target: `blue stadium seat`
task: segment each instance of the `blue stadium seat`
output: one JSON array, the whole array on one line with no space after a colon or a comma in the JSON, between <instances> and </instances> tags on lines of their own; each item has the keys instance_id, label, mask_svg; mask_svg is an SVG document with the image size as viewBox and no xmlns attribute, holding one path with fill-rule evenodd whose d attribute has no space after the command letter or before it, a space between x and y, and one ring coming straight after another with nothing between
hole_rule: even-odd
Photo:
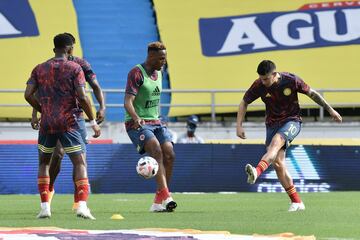
<instances>
[{"instance_id":1,"label":"blue stadium seat","mask_svg":"<svg viewBox=\"0 0 360 240\"><path fill-rule=\"evenodd\" d=\"M125 88L128 71L135 65L144 61L146 57L147 45L148 43L159 39L151 2L148 0L94 0L90 2L86 0L77 0L73 2L77 13L79 30L84 57L90 62L98 77L98 79L103 89L115 89ZM124 121L124 109L114 108L108 108L106 118L109 121ZM119 104L123 103L124 94L107 94L106 98L106 102L112 104ZM169 96L166 96L164 101L169 103ZM168 82L163 85L168 86Z\"/></svg>"}]
</instances>

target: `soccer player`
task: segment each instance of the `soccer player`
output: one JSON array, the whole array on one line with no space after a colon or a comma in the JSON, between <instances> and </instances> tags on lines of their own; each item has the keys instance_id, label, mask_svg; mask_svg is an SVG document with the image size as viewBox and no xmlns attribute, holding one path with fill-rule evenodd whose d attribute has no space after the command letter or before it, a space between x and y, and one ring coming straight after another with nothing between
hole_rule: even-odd
<instances>
[{"instance_id":1,"label":"soccer player","mask_svg":"<svg viewBox=\"0 0 360 240\"><path fill-rule=\"evenodd\" d=\"M105 106L103 94L100 86L97 80L96 75L92 69L90 64L84 59L74 56L73 55L73 48L70 49L68 60L73 61L81 66L84 73L86 82L88 82L94 92L94 94L100 106L96 114L96 120L98 124L104 121L105 115ZM59 141L58 142L54 151L51 159L49 173L50 171L49 202L51 205L52 198L55 192L54 187L55 180L59 173L61 168L61 161L64 156L64 149ZM78 115L77 120L80 127L80 133L86 145L88 141L86 129L85 122L81 108L77 115ZM37 116L37 110L33 109L31 125L32 125L33 129L38 129L40 120ZM72 209L76 210L78 206L78 201L76 191L76 187L75 185L74 198L74 203ZM64 33L71 37L74 45L76 42L75 37L69 33Z\"/></svg>"},{"instance_id":2,"label":"soccer player","mask_svg":"<svg viewBox=\"0 0 360 240\"><path fill-rule=\"evenodd\" d=\"M289 145L300 132L302 120L300 116L300 109L298 101L298 93L306 94L309 97L316 103L328 111L331 117L337 122L342 122L342 118L339 113L332 108L320 94L310 87L300 78L293 74L285 72L277 72L275 64L269 60L264 60L258 66L257 71L259 77L246 92L239 106L237 118L237 136L243 139L246 138L244 129L242 125L243 121L248 105L260 97L265 104L266 108L266 143L267 151L262 157L256 168L249 164L246 165L245 169L248 176L247 183L254 184L257 179L272 163L280 182L291 199L291 204L288 211L292 211L305 210L305 207L298 194L294 185L291 177L285 166L285 161L286 149Z\"/></svg>"},{"instance_id":3,"label":"soccer player","mask_svg":"<svg viewBox=\"0 0 360 240\"><path fill-rule=\"evenodd\" d=\"M160 96L162 88L162 75L161 70L166 62L166 47L160 42L153 42L148 45L148 54L145 62L137 65L129 72L128 77L124 102L125 110L126 108L125 124L128 135L131 140L136 147L137 151L141 154L147 153L158 161L159 165L159 169L156 176L157 190L154 201L150 209L151 212L157 212L172 211L178 206L172 198L168 188L171 177L175 155L172 142L171 137L166 127L162 125L159 119L159 110Z\"/></svg>"},{"instance_id":4,"label":"soccer player","mask_svg":"<svg viewBox=\"0 0 360 240\"><path fill-rule=\"evenodd\" d=\"M84 73L81 68L77 63L67 60L72 48L72 40L70 36L66 34L59 34L54 37L54 47L55 57L47 61L36 66L32 72L25 91L25 98L30 104L34 108L41 113L41 121L38 140L39 158L38 181L38 187L41 199L41 209L38 218L47 218L51 217L51 211L49 201L49 166L52 154L58 139L71 160L74 167L76 190L79 201L79 206L77 210L77 216L89 219L95 219L90 212L86 203L89 192L89 186L86 165L86 160L84 154L85 145L81 136L79 124L77 122L77 115L80 110L80 106L86 113L90 121L94 133L94 137L100 137L100 128L96 122L93 115L90 102L85 92L85 82ZM37 98L33 95L37 91Z\"/></svg>"}]
</instances>

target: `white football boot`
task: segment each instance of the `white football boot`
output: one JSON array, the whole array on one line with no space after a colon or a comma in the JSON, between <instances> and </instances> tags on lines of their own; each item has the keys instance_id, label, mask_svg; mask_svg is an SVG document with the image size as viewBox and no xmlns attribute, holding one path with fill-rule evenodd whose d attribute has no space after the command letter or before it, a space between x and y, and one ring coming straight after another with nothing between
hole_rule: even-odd
<instances>
[{"instance_id":1,"label":"white football boot","mask_svg":"<svg viewBox=\"0 0 360 240\"><path fill-rule=\"evenodd\" d=\"M177 206L177 204L173 199L171 196L169 197L168 198L164 200L162 204L165 209L166 207L166 211L170 212L174 211Z\"/></svg>"},{"instance_id":2,"label":"white football boot","mask_svg":"<svg viewBox=\"0 0 360 240\"><path fill-rule=\"evenodd\" d=\"M248 176L247 181L250 184L254 184L258 176L257 175L256 167L255 169L251 164L247 164L245 167L245 170Z\"/></svg>"},{"instance_id":3,"label":"white football boot","mask_svg":"<svg viewBox=\"0 0 360 240\"><path fill-rule=\"evenodd\" d=\"M305 210L305 204L304 206L303 202L298 203L292 202L288 210L290 212L301 211Z\"/></svg>"},{"instance_id":4,"label":"white football boot","mask_svg":"<svg viewBox=\"0 0 360 240\"><path fill-rule=\"evenodd\" d=\"M150 208L149 211L152 212L164 212L166 211L166 207L162 206L164 205L162 204L153 203Z\"/></svg>"},{"instance_id":5,"label":"white football boot","mask_svg":"<svg viewBox=\"0 0 360 240\"><path fill-rule=\"evenodd\" d=\"M37 216L38 219L49 218L51 217L50 204L48 202L45 202L41 203L41 209L38 215Z\"/></svg>"},{"instance_id":6,"label":"white football boot","mask_svg":"<svg viewBox=\"0 0 360 240\"><path fill-rule=\"evenodd\" d=\"M85 219L96 220L96 219L91 213L89 208L87 207L86 202L82 201L79 201L79 205L76 211L77 218L78 217L80 217Z\"/></svg>"}]
</instances>

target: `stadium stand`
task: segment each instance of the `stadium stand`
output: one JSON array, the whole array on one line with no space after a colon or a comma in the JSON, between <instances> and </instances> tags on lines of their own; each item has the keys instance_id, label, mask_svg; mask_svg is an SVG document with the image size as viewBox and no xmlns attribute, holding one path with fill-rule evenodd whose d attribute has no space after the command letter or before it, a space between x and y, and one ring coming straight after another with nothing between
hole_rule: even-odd
<instances>
[{"instance_id":1,"label":"stadium stand","mask_svg":"<svg viewBox=\"0 0 360 240\"><path fill-rule=\"evenodd\" d=\"M115 1L117 0L95 0L90 3L85 0L73 1L77 13L81 44L84 51L84 57L89 61L96 72L99 81L103 89L116 89L125 88L128 71L135 65L145 60L148 42L158 41L158 34L151 2L147 0L142 0L136 1L136 5L132 0ZM124 108L108 108L106 117L108 121L119 121L124 119ZM106 104L119 104L123 103L123 94L115 93L106 95Z\"/></svg>"}]
</instances>

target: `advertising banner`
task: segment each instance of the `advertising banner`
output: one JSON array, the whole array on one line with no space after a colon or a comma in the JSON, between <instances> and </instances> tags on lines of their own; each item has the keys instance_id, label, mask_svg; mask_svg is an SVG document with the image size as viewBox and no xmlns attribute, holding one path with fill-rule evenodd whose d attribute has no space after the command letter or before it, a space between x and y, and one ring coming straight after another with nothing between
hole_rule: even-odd
<instances>
[{"instance_id":1,"label":"advertising banner","mask_svg":"<svg viewBox=\"0 0 360 240\"><path fill-rule=\"evenodd\" d=\"M81 57L82 53L78 31L76 14L71 0L54 1L38 0L2 0L0 3L0 47L2 55L0 74L1 78L0 83L0 89L4 90L9 89L25 89L27 80L30 76L32 70L37 64L41 63L54 56L53 49L53 37L57 34L65 32L73 33L77 41L74 50L75 55ZM0 118L3 119L31 118L31 109L29 105L26 107L0 107ZM0 104L26 104L23 93L0 93Z\"/></svg>"},{"instance_id":2,"label":"advertising banner","mask_svg":"<svg viewBox=\"0 0 360 240\"><path fill-rule=\"evenodd\" d=\"M176 192L283 192L284 190L278 180L272 166L262 174L255 184L251 185L247 183L247 176L244 169L247 163L256 166L265 151L264 145L254 144L177 144L175 147L176 157L171 184L171 191ZM299 192L359 191L360 173L360 146L331 146L293 145L287 150L286 161L287 168ZM99 193L151 193L156 189L155 181L142 179L137 173L135 167L140 156L132 144L89 144L87 151L88 172L92 193ZM34 194L38 191L36 182L37 178L38 156L36 145L23 145L0 145L0 194ZM72 172L72 163L66 156L62 162L61 173L56 181L56 193L73 193Z\"/></svg>"},{"instance_id":3,"label":"advertising banner","mask_svg":"<svg viewBox=\"0 0 360 240\"><path fill-rule=\"evenodd\" d=\"M275 61L278 71L290 72L299 76L314 89L329 89L360 88L360 81L353 75L353 70L358 68L358 53L360 49L360 6L359 1L333 1L319 2L311 0L288 1L284 0L267 1L263 0L230 0L226 1L208 0L184 1L154 0L161 38L168 50L168 60L171 89L248 89L257 76L256 69L260 61L267 59ZM211 104L211 94L202 93L192 94L172 93L172 104ZM330 103L340 106L355 103L359 104L360 93L333 92L323 94ZM221 93L215 95L215 103L220 104L237 104L242 100L243 93ZM191 108L172 107L169 113L174 116L204 113L210 113L210 107L199 107ZM215 112L220 113L237 111L237 107L217 107ZM307 96L302 95L299 102L306 105L313 103ZM259 99L255 104L262 104Z\"/></svg>"}]
</instances>

